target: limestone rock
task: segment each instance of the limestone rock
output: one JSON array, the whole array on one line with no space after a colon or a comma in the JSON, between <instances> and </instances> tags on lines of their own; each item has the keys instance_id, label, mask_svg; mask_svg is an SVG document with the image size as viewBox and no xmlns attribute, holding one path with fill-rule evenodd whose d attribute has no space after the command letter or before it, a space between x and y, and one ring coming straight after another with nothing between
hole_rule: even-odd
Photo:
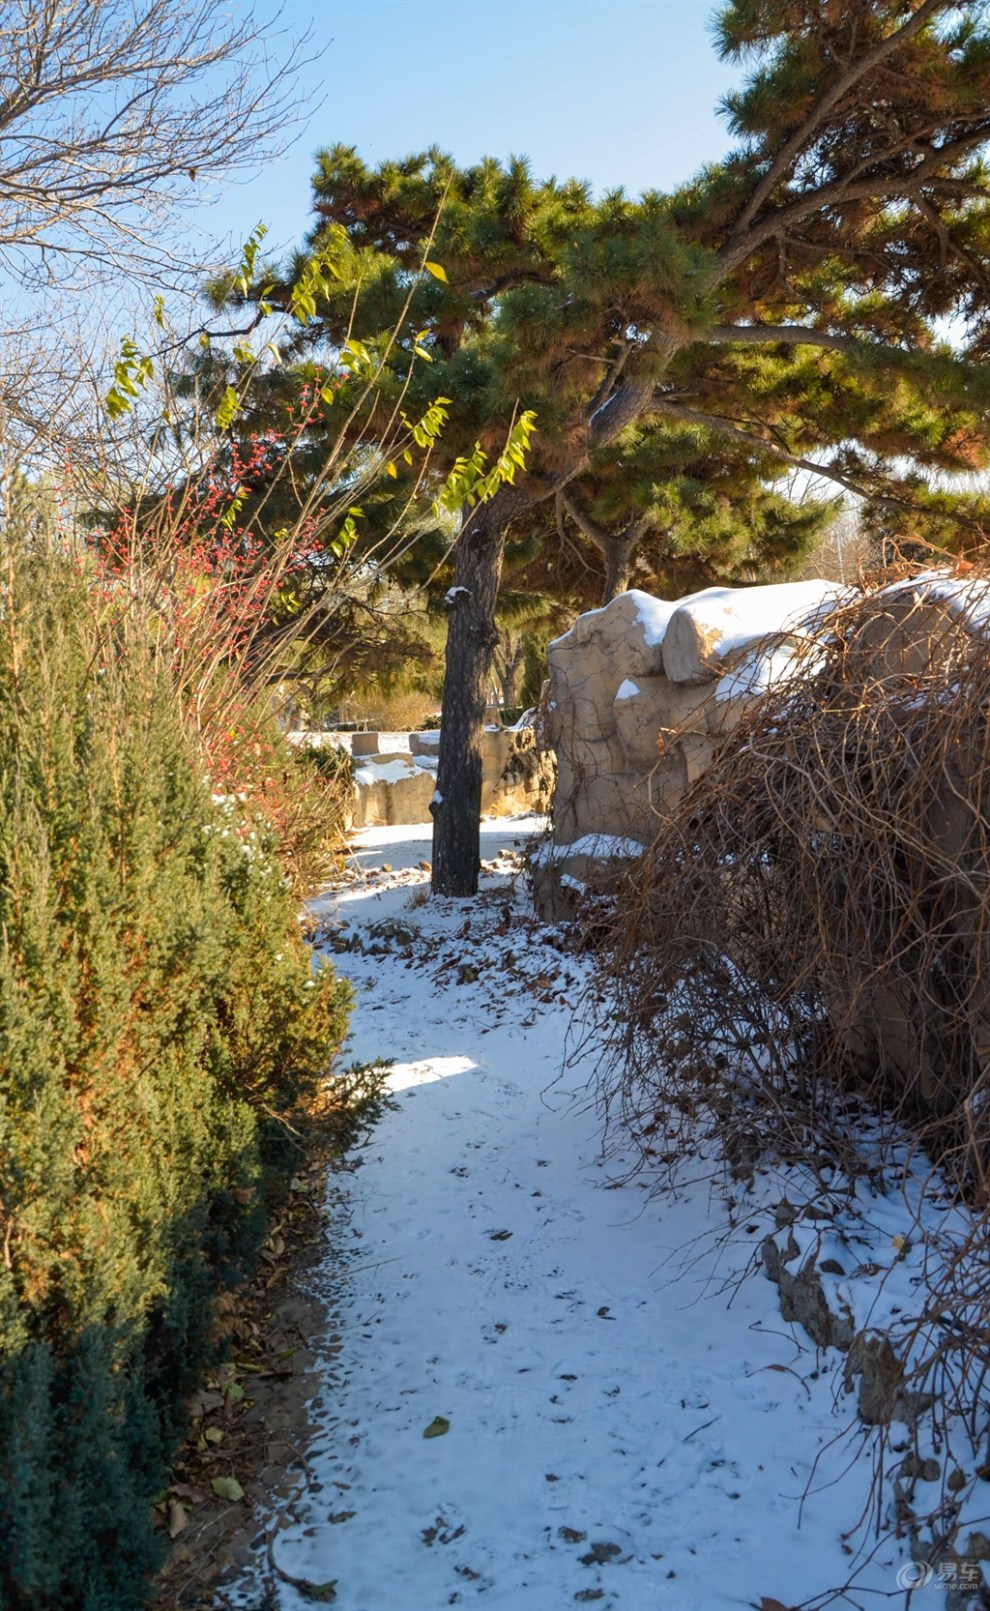
<instances>
[{"instance_id":1,"label":"limestone rock","mask_svg":"<svg viewBox=\"0 0 990 1611\"><path fill-rule=\"evenodd\" d=\"M867 1424L885 1426L895 1419L913 1427L921 1413L932 1407L932 1395L910 1390L905 1386L903 1364L896 1354L888 1336L879 1331L863 1331L857 1334L849 1348L844 1373L845 1391L851 1392L857 1389L857 1407L859 1415Z\"/></svg>"},{"instance_id":2,"label":"limestone rock","mask_svg":"<svg viewBox=\"0 0 990 1611\"><path fill-rule=\"evenodd\" d=\"M643 848L634 840L590 834L567 846L558 846L549 841L538 847L530 862L534 904L537 914L545 922L569 921L578 916L589 894L613 894L636 865Z\"/></svg>"},{"instance_id":3,"label":"limestone rock","mask_svg":"<svg viewBox=\"0 0 990 1611\"><path fill-rule=\"evenodd\" d=\"M616 733L622 749L626 771L645 772L651 770L664 755L669 733L693 721L705 704L708 690L676 685L665 676L641 676L636 680L627 677L620 685L613 702Z\"/></svg>"},{"instance_id":4,"label":"limestone rock","mask_svg":"<svg viewBox=\"0 0 990 1611\"><path fill-rule=\"evenodd\" d=\"M804 647L811 622L843 592L832 584L815 582L740 590L715 587L672 604L633 590L578 618L571 630L549 646L549 697L546 708L550 741L556 751L558 770L553 809L554 839L567 844L589 833L626 836L646 843L656 831L657 818L676 808L687 789L710 764L718 741L727 738L772 682L792 668L793 648ZM780 642L779 631L789 620L799 623L791 652Z\"/></svg>"},{"instance_id":5,"label":"limestone rock","mask_svg":"<svg viewBox=\"0 0 990 1611\"><path fill-rule=\"evenodd\" d=\"M711 739L704 735L691 733L686 733L678 744L684 759L688 784L691 785L707 771L715 752L715 746Z\"/></svg>"},{"instance_id":6,"label":"limestone rock","mask_svg":"<svg viewBox=\"0 0 990 1611\"><path fill-rule=\"evenodd\" d=\"M544 813L549 809L554 786L555 770L553 756L538 744L536 731L533 725L508 729L491 729L484 732L482 748L482 810L484 814L499 816Z\"/></svg>"}]
</instances>

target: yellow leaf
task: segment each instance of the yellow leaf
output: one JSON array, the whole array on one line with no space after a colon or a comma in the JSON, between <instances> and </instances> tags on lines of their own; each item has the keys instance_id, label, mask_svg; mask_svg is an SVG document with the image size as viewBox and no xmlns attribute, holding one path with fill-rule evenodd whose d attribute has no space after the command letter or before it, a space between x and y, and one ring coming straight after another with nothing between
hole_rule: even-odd
<instances>
[{"instance_id":1,"label":"yellow leaf","mask_svg":"<svg viewBox=\"0 0 990 1611\"><path fill-rule=\"evenodd\" d=\"M438 280L444 283L448 283L446 272L440 264L434 261L426 260L423 265L426 271Z\"/></svg>"},{"instance_id":2,"label":"yellow leaf","mask_svg":"<svg viewBox=\"0 0 990 1611\"><path fill-rule=\"evenodd\" d=\"M236 1478L232 1476L213 1478L211 1485L213 1490L220 1498L232 1502L237 1502L244 1498L244 1490Z\"/></svg>"},{"instance_id":3,"label":"yellow leaf","mask_svg":"<svg viewBox=\"0 0 990 1611\"><path fill-rule=\"evenodd\" d=\"M397 478L398 473L395 465L393 462L389 462L386 467L388 475L393 478Z\"/></svg>"}]
</instances>

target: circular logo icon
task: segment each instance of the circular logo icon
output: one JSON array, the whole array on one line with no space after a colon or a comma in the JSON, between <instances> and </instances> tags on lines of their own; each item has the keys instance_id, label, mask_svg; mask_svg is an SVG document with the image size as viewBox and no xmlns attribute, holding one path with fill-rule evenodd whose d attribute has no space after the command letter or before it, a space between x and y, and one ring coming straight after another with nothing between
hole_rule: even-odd
<instances>
[{"instance_id":1,"label":"circular logo icon","mask_svg":"<svg viewBox=\"0 0 990 1611\"><path fill-rule=\"evenodd\" d=\"M926 1587L931 1581L934 1575L934 1571L931 1565L925 1562L909 1562L902 1566L897 1573L896 1581L899 1589L908 1590L914 1590Z\"/></svg>"}]
</instances>

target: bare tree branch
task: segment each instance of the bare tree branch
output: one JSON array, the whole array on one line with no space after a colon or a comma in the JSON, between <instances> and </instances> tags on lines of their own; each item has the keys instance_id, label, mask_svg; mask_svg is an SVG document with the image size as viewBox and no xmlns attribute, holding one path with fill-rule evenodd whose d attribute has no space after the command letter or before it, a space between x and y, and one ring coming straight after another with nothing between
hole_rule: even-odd
<instances>
[{"instance_id":1,"label":"bare tree branch","mask_svg":"<svg viewBox=\"0 0 990 1611\"><path fill-rule=\"evenodd\" d=\"M286 132L297 119L296 74L306 59L308 36L287 45L282 61L272 59L271 48L281 35L259 19L251 3L224 12L210 0L0 0L0 32L5 46L0 61L0 259L12 279L23 286L49 277L49 254L58 254L57 280L63 283L67 261L88 270L99 264L118 270L136 257L150 262L153 251L170 256L159 226L197 198L203 183L249 165L286 144Z\"/></svg>"}]
</instances>

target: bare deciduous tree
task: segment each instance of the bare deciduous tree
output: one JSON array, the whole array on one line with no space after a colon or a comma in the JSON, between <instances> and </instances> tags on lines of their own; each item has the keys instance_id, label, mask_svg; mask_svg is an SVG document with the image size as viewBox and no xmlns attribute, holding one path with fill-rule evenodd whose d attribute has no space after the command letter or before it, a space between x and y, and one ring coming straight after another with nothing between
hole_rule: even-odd
<instances>
[{"instance_id":1,"label":"bare deciduous tree","mask_svg":"<svg viewBox=\"0 0 990 1611\"><path fill-rule=\"evenodd\" d=\"M309 36L291 42L278 29L278 14L265 21L250 4L219 7L214 0L0 0L0 267L17 286L61 283L99 267L122 268L181 262L160 225L197 197L204 181L257 162L281 142L296 116L295 73L303 63Z\"/></svg>"},{"instance_id":2,"label":"bare deciduous tree","mask_svg":"<svg viewBox=\"0 0 990 1611\"><path fill-rule=\"evenodd\" d=\"M143 327L150 313L149 287L166 295L175 313L178 293L198 297L206 272L217 272L218 248L184 218L208 186L285 150L306 99L298 93L298 73L312 58L309 33L294 36L283 24L278 1L218 0L0 0L0 407L6 443L33 463L48 456L57 439L81 449L97 423L93 403L105 392L109 362L129 324Z\"/></svg>"}]
</instances>

